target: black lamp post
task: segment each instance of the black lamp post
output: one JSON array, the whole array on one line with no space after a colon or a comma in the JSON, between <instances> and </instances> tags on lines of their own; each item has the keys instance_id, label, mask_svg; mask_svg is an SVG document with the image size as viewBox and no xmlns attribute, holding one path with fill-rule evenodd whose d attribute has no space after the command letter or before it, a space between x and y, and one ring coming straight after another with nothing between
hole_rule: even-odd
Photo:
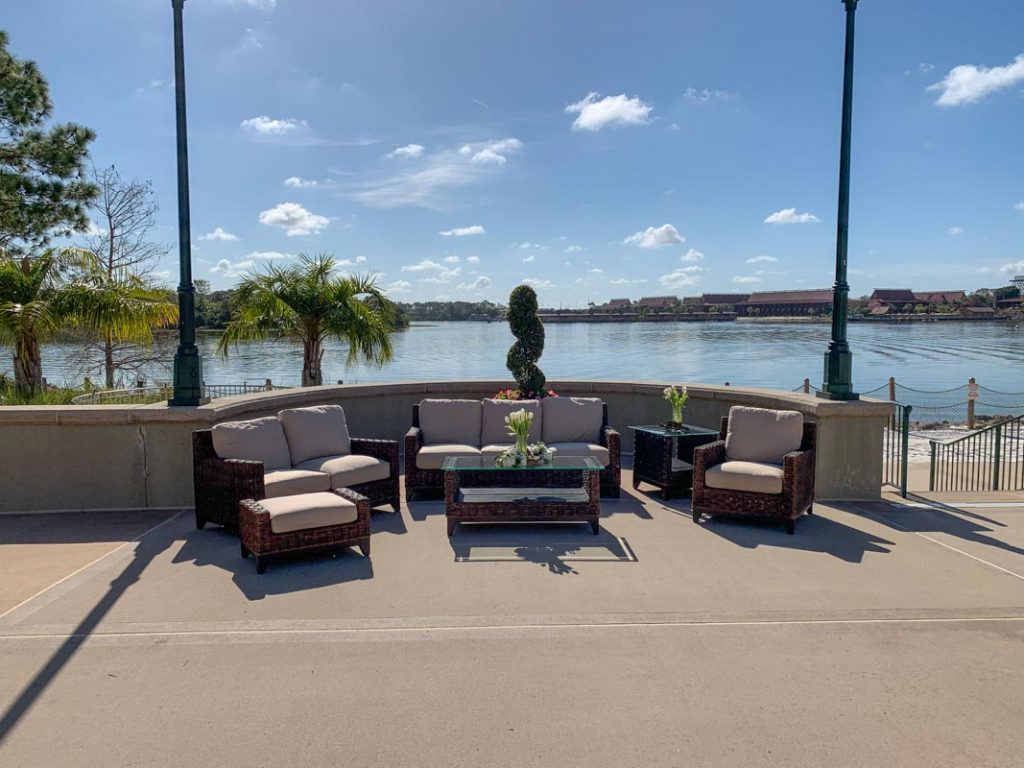
<instances>
[{"instance_id":1,"label":"black lamp post","mask_svg":"<svg viewBox=\"0 0 1024 768\"><path fill-rule=\"evenodd\" d=\"M858 0L842 0L845 6L846 16L845 64L844 75L841 140L836 262L833 295L832 336L824 362L824 381L819 397L835 400L859 400L859 395L852 390L852 356L847 339L848 304L849 286L847 280L847 268L852 103L855 15Z\"/></svg>"},{"instance_id":2,"label":"black lamp post","mask_svg":"<svg viewBox=\"0 0 1024 768\"><path fill-rule=\"evenodd\" d=\"M185 0L170 0L173 8L176 108L179 235L179 256L180 278L178 288L180 342L174 357L173 372L174 391L169 406L197 406L207 401L203 397L202 361L195 340L195 288L192 280L189 190L188 169L183 27L182 13Z\"/></svg>"}]
</instances>

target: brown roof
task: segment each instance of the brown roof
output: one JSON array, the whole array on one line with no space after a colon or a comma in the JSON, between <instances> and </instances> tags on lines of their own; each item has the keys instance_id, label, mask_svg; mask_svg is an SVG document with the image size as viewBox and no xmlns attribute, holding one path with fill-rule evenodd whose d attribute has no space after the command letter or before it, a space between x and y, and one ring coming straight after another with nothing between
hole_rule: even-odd
<instances>
[{"instance_id":1,"label":"brown roof","mask_svg":"<svg viewBox=\"0 0 1024 768\"><path fill-rule=\"evenodd\" d=\"M982 306L977 307L966 307L962 309L966 312L973 314L983 314L994 313L995 311L994 307Z\"/></svg>"},{"instance_id":2,"label":"brown roof","mask_svg":"<svg viewBox=\"0 0 1024 768\"><path fill-rule=\"evenodd\" d=\"M677 296L657 296L655 297L643 297L637 302L637 306L644 307L661 307L674 305L679 302Z\"/></svg>"},{"instance_id":3,"label":"brown roof","mask_svg":"<svg viewBox=\"0 0 1024 768\"><path fill-rule=\"evenodd\" d=\"M705 305L732 305L741 304L747 301L749 294L703 294L700 301Z\"/></svg>"},{"instance_id":4,"label":"brown roof","mask_svg":"<svg viewBox=\"0 0 1024 768\"><path fill-rule=\"evenodd\" d=\"M870 309L870 315L875 316L880 316L889 313L892 307L888 305L882 305L880 306L876 306Z\"/></svg>"},{"instance_id":5,"label":"brown roof","mask_svg":"<svg viewBox=\"0 0 1024 768\"><path fill-rule=\"evenodd\" d=\"M831 289L813 289L811 290L798 290L752 293L746 303L748 306L766 304L810 304L831 303L833 299L833 293Z\"/></svg>"},{"instance_id":6,"label":"brown roof","mask_svg":"<svg viewBox=\"0 0 1024 768\"><path fill-rule=\"evenodd\" d=\"M915 300L939 305L944 304L955 304L962 303L965 299L966 295L964 291L936 291L914 292Z\"/></svg>"},{"instance_id":7,"label":"brown roof","mask_svg":"<svg viewBox=\"0 0 1024 768\"><path fill-rule=\"evenodd\" d=\"M625 299L613 299L609 300L605 306L612 307L627 307L631 306L631 300L627 298Z\"/></svg>"},{"instance_id":8,"label":"brown roof","mask_svg":"<svg viewBox=\"0 0 1024 768\"><path fill-rule=\"evenodd\" d=\"M917 301L914 292L909 289L875 289L870 298L888 302L913 303Z\"/></svg>"}]
</instances>

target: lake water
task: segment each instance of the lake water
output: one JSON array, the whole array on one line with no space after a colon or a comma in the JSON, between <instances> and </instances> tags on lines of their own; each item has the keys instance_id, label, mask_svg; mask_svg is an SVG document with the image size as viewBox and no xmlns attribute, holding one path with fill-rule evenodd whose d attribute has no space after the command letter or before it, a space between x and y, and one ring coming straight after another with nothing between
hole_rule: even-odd
<instances>
[{"instance_id":1,"label":"lake water","mask_svg":"<svg viewBox=\"0 0 1024 768\"><path fill-rule=\"evenodd\" d=\"M831 335L828 324L741 323L548 324L541 366L549 379L607 379L675 381L758 386L794 389L808 376L813 384L821 384L822 358ZM949 322L892 324L852 323L849 329L856 386L862 393L883 385L893 375L904 386L933 390L963 385L971 375L988 388L1010 392L1024 392L1024 324ZM325 381L368 382L373 381L508 378L504 357L513 339L505 323L443 322L415 324L394 336L395 360L381 368L359 364L346 369L344 344L329 342L324 360ZM261 382L270 377L276 385L298 384L301 370L301 346L267 342L243 344L226 358L216 352L216 333L201 333L199 339L207 383ZM81 383L84 369L73 357L74 346L54 343L44 350L44 373L51 383ZM169 380L169 367L150 371L148 381ZM169 336L162 345L169 365L177 338ZM9 350L0 364L0 371L10 370Z\"/></svg>"}]
</instances>

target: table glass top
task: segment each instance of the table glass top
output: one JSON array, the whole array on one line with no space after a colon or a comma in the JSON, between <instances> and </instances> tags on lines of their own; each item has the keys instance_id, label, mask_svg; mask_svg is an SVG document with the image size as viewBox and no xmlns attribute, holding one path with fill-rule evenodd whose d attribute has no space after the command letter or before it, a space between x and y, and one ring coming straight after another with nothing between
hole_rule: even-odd
<instances>
[{"instance_id":1,"label":"table glass top","mask_svg":"<svg viewBox=\"0 0 1024 768\"><path fill-rule=\"evenodd\" d=\"M664 437L673 437L693 435L715 435L719 434L718 430L714 430L690 425L684 424L679 428L666 428L664 425L653 424L649 425L643 425L631 426L630 429Z\"/></svg>"},{"instance_id":2,"label":"table glass top","mask_svg":"<svg viewBox=\"0 0 1024 768\"><path fill-rule=\"evenodd\" d=\"M490 456L482 457L448 457L444 459L441 469L445 471L486 471L490 470L507 471L521 471L525 472L561 470L594 470L599 471L604 468L594 457L587 457L556 455L551 462L525 465L516 467L500 467L495 464L495 458Z\"/></svg>"}]
</instances>

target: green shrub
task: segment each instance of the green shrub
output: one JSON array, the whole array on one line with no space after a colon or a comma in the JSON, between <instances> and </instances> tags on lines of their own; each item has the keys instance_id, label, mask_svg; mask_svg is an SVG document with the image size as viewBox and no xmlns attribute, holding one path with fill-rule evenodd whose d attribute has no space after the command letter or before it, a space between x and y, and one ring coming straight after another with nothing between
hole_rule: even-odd
<instances>
[{"instance_id":1,"label":"green shrub","mask_svg":"<svg viewBox=\"0 0 1024 768\"><path fill-rule=\"evenodd\" d=\"M542 397L545 391L546 379L542 371L536 364L543 352L545 335L544 327L537 314L538 304L536 293L530 286L520 285L512 291L509 302L508 319L511 331L517 340L509 350L507 357L507 367L512 374L522 395L526 397Z\"/></svg>"}]
</instances>

